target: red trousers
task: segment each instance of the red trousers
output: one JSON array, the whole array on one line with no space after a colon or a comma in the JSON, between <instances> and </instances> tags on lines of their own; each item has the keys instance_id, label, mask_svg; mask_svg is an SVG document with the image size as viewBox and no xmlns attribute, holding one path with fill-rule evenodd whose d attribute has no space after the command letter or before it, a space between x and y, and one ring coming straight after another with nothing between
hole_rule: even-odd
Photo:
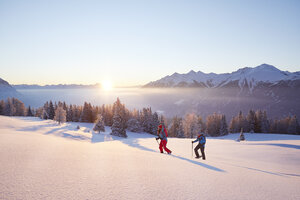
<instances>
[{"instance_id":1,"label":"red trousers","mask_svg":"<svg viewBox=\"0 0 300 200\"><path fill-rule=\"evenodd\" d=\"M167 153L171 153L171 151L166 147L167 141L165 140L161 140L160 143L159 148L161 153L163 153L163 148Z\"/></svg>"}]
</instances>

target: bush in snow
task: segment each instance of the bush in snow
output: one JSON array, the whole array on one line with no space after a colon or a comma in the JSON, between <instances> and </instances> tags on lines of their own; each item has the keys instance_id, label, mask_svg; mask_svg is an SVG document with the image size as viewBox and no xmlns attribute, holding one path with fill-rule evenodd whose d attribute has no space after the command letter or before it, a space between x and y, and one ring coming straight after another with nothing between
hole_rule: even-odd
<instances>
[{"instance_id":1,"label":"bush in snow","mask_svg":"<svg viewBox=\"0 0 300 200\"><path fill-rule=\"evenodd\" d=\"M60 106L55 110L55 115L54 120L58 122L59 122L59 124L66 122L66 111L62 108L64 107Z\"/></svg>"},{"instance_id":2,"label":"bush in snow","mask_svg":"<svg viewBox=\"0 0 300 200\"><path fill-rule=\"evenodd\" d=\"M79 131L80 127L78 124L76 128L77 129L78 129Z\"/></svg>"},{"instance_id":3,"label":"bush in snow","mask_svg":"<svg viewBox=\"0 0 300 200\"><path fill-rule=\"evenodd\" d=\"M239 138L240 141L244 141L245 139L245 137L243 133L243 129L241 129L241 132Z\"/></svg>"},{"instance_id":4,"label":"bush in snow","mask_svg":"<svg viewBox=\"0 0 300 200\"><path fill-rule=\"evenodd\" d=\"M102 115L99 114L97 118L96 122L93 129L94 131L98 131L100 134L101 130L103 132L105 132L104 121Z\"/></svg>"}]
</instances>

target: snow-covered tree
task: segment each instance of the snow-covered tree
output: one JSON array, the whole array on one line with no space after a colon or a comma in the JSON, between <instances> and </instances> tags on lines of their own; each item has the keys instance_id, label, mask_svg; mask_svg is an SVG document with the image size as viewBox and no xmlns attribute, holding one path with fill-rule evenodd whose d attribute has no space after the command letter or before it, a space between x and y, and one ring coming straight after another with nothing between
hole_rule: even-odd
<instances>
[{"instance_id":1,"label":"snow-covered tree","mask_svg":"<svg viewBox=\"0 0 300 200\"><path fill-rule=\"evenodd\" d=\"M176 116L172 118L172 121L170 127L168 136L169 135L171 137L177 137L182 138L184 137L184 133L183 122L182 118L180 118Z\"/></svg>"},{"instance_id":2,"label":"snow-covered tree","mask_svg":"<svg viewBox=\"0 0 300 200\"><path fill-rule=\"evenodd\" d=\"M58 122L60 124L66 122L66 112L63 108L62 106L58 106L56 110L55 111L55 115L54 120Z\"/></svg>"},{"instance_id":3,"label":"snow-covered tree","mask_svg":"<svg viewBox=\"0 0 300 200\"><path fill-rule=\"evenodd\" d=\"M113 107L114 112L113 119L113 123L111 129L112 130L111 135L113 135L121 137L127 137L126 130L125 110L125 106L121 104L121 103L118 97L117 100L114 104Z\"/></svg>"},{"instance_id":4,"label":"snow-covered tree","mask_svg":"<svg viewBox=\"0 0 300 200\"><path fill-rule=\"evenodd\" d=\"M206 120L206 133L210 136L219 136L228 134L228 132L226 120L225 115L218 114L214 113L213 115L209 115Z\"/></svg>"},{"instance_id":5,"label":"snow-covered tree","mask_svg":"<svg viewBox=\"0 0 300 200\"><path fill-rule=\"evenodd\" d=\"M99 133L102 132L100 131L105 132L104 121L102 115L99 114L97 117L97 119L93 129L94 131L98 131Z\"/></svg>"},{"instance_id":6,"label":"snow-covered tree","mask_svg":"<svg viewBox=\"0 0 300 200\"><path fill-rule=\"evenodd\" d=\"M155 111L152 116L151 127L151 134L156 135L157 133L157 129L160 122L159 123L159 118L157 113Z\"/></svg>"},{"instance_id":7,"label":"snow-covered tree","mask_svg":"<svg viewBox=\"0 0 300 200\"><path fill-rule=\"evenodd\" d=\"M135 118L130 118L127 122L127 129L132 132L142 132L143 130L143 128L141 126L139 121Z\"/></svg>"},{"instance_id":8,"label":"snow-covered tree","mask_svg":"<svg viewBox=\"0 0 300 200\"><path fill-rule=\"evenodd\" d=\"M201 131L201 125L202 124L198 123L198 117L194 114L186 114L184 118L183 124L185 135L185 137L190 138L194 138L197 134L197 133Z\"/></svg>"}]
</instances>

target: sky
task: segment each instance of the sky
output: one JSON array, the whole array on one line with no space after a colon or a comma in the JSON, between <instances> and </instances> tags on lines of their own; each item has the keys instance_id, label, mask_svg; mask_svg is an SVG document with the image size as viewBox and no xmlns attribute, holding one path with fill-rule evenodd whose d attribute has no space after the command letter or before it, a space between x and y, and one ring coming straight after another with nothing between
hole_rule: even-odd
<instances>
[{"instance_id":1,"label":"sky","mask_svg":"<svg viewBox=\"0 0 300 200\"><path fill-rule=\"evenodd\" d=\"M195 1L183 0L113 1L115 0L99 1L82 0L60 1L51 0L35 1L0 0L0 77L12 84L91 84L100 83L104 80L112 81L115 86L125 86L142 85L174 73L186 73L192 70L196 71L222 73L234 71L242 67L254 67L264 63L271 64L282 70L291 72L300 71L300 0L274 0L270 1L258 0Z\"/></svg>"}]
</instances>

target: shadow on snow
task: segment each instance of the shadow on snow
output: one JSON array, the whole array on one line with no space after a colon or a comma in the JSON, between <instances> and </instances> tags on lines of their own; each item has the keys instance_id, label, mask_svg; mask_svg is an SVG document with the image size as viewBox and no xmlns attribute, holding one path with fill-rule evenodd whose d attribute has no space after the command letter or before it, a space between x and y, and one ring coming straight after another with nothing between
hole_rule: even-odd
<instances>
[{"instance_id":1,"label":"shadow on snow","mask_svg":"<svg viewBox=\"0 0 300 200\"><path fill-rule=\"evenodd\" d=\"M177 155L170 154L172 155L169 156L171 156L178 159L189 162L193 164L198 165L202 167L207 168L207 169L219 172L227 172L222 169L216 167L203 163L193 160ZM141 145L138 143L138 139L131 140L125 139L123 140L119 140L121 141L125 144L134 148L137 148L141 150L146 151L157 153L159 153L158 152L154 150Z\"/></svg>"}]
</instances>

